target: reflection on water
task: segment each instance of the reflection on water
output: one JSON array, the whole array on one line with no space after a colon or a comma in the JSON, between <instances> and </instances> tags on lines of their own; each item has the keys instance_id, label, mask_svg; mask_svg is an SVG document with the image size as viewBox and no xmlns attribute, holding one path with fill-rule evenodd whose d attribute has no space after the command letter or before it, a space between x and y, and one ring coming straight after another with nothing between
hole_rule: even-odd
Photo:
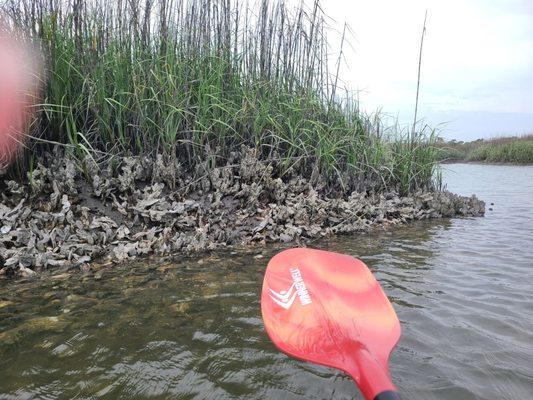
<instances>
[{"instance_id":1,"label":"reflection on water","mask_svg":"<svg viewBox=\"0 0 533 400\"><path fill-rule=\"evenodd\" d=\"M89 275L54 276L12 284L0 289L0 399L62 398L157 399L347 399L360 398L351 380L340 372L292 360L275 350L263 330L259 307L259 294L266 261L282 248L270 247L258 256L258 250L247 252L217 252L205 258L184 259L170 264L152 261L149 265L126 266L96 271ZM533 391L533 275L531 271L533 254L533 167L453 165L444 173L450 189L465 194L478 193L492 209L485 218L444 220L412 224L392 230L315 242L313 246L356 255L368 264L392 300L402 323L403 336L391 359L391 371L404 399L528 399Z\"/></svg>"}]
</instances>

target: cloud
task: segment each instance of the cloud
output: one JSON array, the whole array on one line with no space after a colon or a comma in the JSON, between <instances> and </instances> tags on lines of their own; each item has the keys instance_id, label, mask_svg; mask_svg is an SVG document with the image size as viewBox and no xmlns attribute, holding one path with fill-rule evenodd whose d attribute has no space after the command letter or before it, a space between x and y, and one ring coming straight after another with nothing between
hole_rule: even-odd
<instances>
[{"instance_id":1,"label":"cloud","mask_svg":"<svg viewBox=\"0 0 533 400\"><path fill-rule=\"evenodd\" d=\"M463 113L490 114L494 117L515 114L533 114L531 95L533 91L533 2L526 0L498 0L489 2L480 0L449 0L445 2L438 0L408 0L404 1L388 0L353 0L349 2L338 0L329 0L323 3L323 9L337 22L333 25L338 28L346 20L354 32L351 40L353 49L345 48L347 64L341 68L341 76L346 85L361 92L360 96L362 107L367 110L381 108L390 113L399 115L401 120L410 121L414 106L420 37L425 10L428 9L427 33L424 44L420 101L420 111L434 114L452 112L457 113L459 119L454 126L459 130ZM332 52L338 51L338 44L332 44ZM333 34L330 39L334 42L340 39Z\"/></svg>"}]
</instances>

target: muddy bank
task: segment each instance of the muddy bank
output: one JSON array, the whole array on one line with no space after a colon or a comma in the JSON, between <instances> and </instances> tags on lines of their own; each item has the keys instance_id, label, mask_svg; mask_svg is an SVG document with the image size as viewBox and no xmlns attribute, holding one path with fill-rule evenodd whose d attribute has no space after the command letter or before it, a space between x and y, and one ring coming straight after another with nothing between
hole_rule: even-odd
<instances>
[{"instance_id":1,"label":"muddy bank","mask_svg":"<svg viewBox=\"0 0 533 400\"><path fill-rule=\"evenodd\" d=\"M146 254L164 255L213 249L221 246L244 245L253 243L301 241L333 234L343 234L365 231L374 226L384 226L429 218L484 215L485 204L474 196L469 198L458 196L449 192L420 192L403 197L392 191L387 193L343 193L332 191L318 178L311 183L296 174L277 176L275 164L260 162L251 150L243 149L242 153L234 155L223 167L211 168L208 162L200 164L193 173L184 173L178 161L161 157L112 159L102 167L89 158L77 165L74 160L57 152L42 160L28 176L27 182L3 181L0 208L0 275L27 275L51 268L89 268L92 262L119 262Z\"/></svg>"}]
</instances>

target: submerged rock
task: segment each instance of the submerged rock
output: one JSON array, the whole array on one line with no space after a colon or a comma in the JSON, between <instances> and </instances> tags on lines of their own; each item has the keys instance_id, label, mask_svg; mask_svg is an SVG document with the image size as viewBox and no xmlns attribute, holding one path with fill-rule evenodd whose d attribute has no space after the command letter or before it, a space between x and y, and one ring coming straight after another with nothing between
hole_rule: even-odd
<instances>
[{"instance_id":1,"label":"submerged rock","mask_svg":"<svg viewBox=\"0 0 533 400\"><path fill-rule=\"evenodd\" d=\"M465 198L446 191L418 192L402 197L397 192L378 193L331 191L318 175L308 181L293 171L280 177L276 174L279 169L273 161L268 164L259 160L254 150L243 147L242 153L232 153L225 165L213 166L206 162L198 164L195 171L186 175L177 161L158 155L153 159L137 157L122 158L117 165L96 165L93 159L87 158L81 168L86 174L79 173L70 157L57 154L42 160L33 171L27 184L12 181L4 182L5 187L0 200L0 275L31 275L35 272L53 268L78 268L88 271L98 262L119 262L147 254L167 255L178 252L192 252L227 246L255 243L300 241L335 234L345 234L367 230L374 226L386 226L429 218L484 215L485 204L474 196Z\"/></svg>"},{"instance_id":2,"label":"submerged rock","mask_svg":"<svg viewBox=\"0 0 533 400\"><path fill-rule=\"evenodd\" d=\"M69 324L60 317L54 316L49 316L47 317L38 317L30 319L13 329L0 333L0 344L8 345L12 345L22 340L27 335L39 334L43 332L51 332L60 333Z\"/></svg>"},{"instance_id":3,"label":"submerged rock","mask_svg":"<svg viewBox=\"0 0 533 400\"><path fill-rule=\"evenodd\" d=\"M9 301L6 301L0 300L0 309L8 306L12 305L13 303Z\"/></svg>"},{"instance_id":4,"label":"submerged rock","mask_svg":"<svg viewBox=\"0 0 533 400\"><path fill-rule=\"evenodd\" d=\"M188 315L187 313L191 306L191 303L187 301L182 301L171 305L170 308L178 314L184 315Z\"/></svg>"}]
</instances>

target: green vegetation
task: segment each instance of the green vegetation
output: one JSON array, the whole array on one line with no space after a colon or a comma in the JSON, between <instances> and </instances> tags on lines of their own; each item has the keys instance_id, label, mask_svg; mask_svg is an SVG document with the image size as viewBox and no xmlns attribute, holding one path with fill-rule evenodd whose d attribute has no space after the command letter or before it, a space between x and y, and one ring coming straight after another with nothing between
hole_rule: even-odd
<instances>
[{"instance_id":1,"label":"green vegetation","mask_svg":"<svg viewBox=\"0 0 533 400\"><path fill-rule=\"evenodd\" d=\"M327 26L318 1L310 8L289 10L284 4L263 0L257 10L249 10L240 3L223 0L157 0L109 1L103 0L66 2L59 0L34 2L6 0L2 9L11 21L40 44L46 65L45 84L40 116L32 135L38 139L33 148L34 154L47 148L51 142L62 143L81 160L88 156L98 160L115 156L164 154L178 159L186 171L193 171L201 163L214 167L225 163L230 154L245 145L254 148L263 161L280 160L280 177L289 169L309 178L319 173L335 188L376 190L397 189L404 193L421 188L431 189L434 185L437 156L434 134L392 132L384 129L378 116L366 116L360 113L355 96L337 86L338 79L328 68Z\"/></svg>"},{"instance_id":2,"label":"green vegetation","mask_svg":"<svg viewBox=\"0 0 533 400\"><path fill-rule=\"evenodd\" d=\"M438 151L440 159L444 161L468 161L485 162L526 164L533 163L533 135L525 135L517 137L505 137L486 140L481 139L471 142L456 142L458 141L445 142L441 141L437 143Z\"/></svg>"},{"instance_id":3,"label":"green vegetation","mask_svg":"<svg viewBox=\"0 0 533 400\"><path fill-rule=\"evenodd\" d=\"M467 160L468 154L475 148L479 146L483 143L483 139L479 139L475 141L469 142L465 142L461 141L453 140L446 142L443 138L438 138L436 145L438 149L438 155L440 160L445 162L462 161Z\"/></svg>"},{"instance_id":4,"label":"green vegetation","mask_svg":"<svg viewBox=\"0 0 533 400\"><path fill-rule=\"evenodd\" d=\"M484 141L472 149L467 156L468 161L498 162L505 163L513 163L524 164L533 163L533 135L525 135L516 137L502 137Z\"/></svg>"}]
</instances>

